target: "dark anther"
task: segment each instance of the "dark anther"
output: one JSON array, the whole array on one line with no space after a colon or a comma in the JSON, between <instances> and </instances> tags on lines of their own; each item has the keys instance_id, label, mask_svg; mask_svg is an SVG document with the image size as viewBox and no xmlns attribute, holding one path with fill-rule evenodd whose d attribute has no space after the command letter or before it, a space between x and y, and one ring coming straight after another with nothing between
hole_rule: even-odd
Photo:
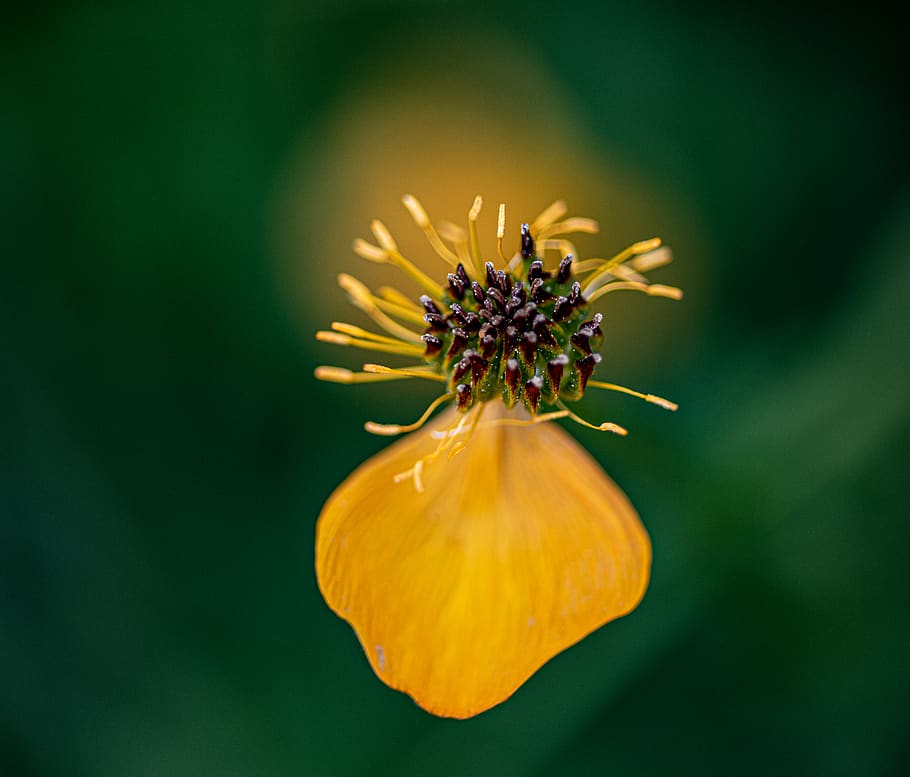
<instances>
[{"instance_id":1,"label":"dark anther","mask_svg":"<svg viewBox=\"0 0 910 777\"><path fill-rule=\"evenodd\" d=\"M489 363L480 355L476 353L471 355L472 385L476 386L479 381L485 376L489 368Z\"/></svg>"},{"instance_id":2,"label":"dark anther","mask_svg":"<svg viewBox=\"0 0 910 777\"><path fill-rule=\"evenodd\" d=\"M481 323L479 315L471 311L466 311L464 315L465 317L464 328L469 332L475 332L479 330Z\"/></svg>"},{"instance_id":3,"label":"dark anther","mask_svg":"<svg viewBox=\"0 0 910 777\"><path fill-rule=\"evenodd\" d=\"M515 312L512 317L512 321L515 326L524 329L531 314L536 311L536 306L532 303L522 307Z\"/></svg>"},{"instance_id":4,"label":"dark anther","mask_svg":"<svg viewBox=\"0 0 910 777\"><path fill-rule=\"evenodd\" d=\"M462 411L467 410L473 403L473 393L470 386L463 384L459 384L456 388L456 397L458 409Z\"/></svg>"},{"instance_id":5,"label":"dark anther","mask_svg":"<svg viewBox=\"0 0 910 777\"><path fill-rule=\"evenodd\" d=\"M428 333L421 336L426 345L425 355L428 357L434 356L440 352L442 345L442 341L437 337Z\"/></svg>"},{"instance_id":6,"label":"dark anther","mask_svg":"<svg viewBox=\"0 0 910 777\"><path fill-rule=\"evenodd\" d=\"M568 300L574 307L584 303L584 301L581 295L581 288L580 283L576 281L572 285Z\"/></svg>"},{"instance_id":7,"label":"dark anther","mask_svg":"<svg viewBox=\"0 0 910 777\"><path fill-rule=\"evenodd\" d=\"M511 281L509 275L503 271L496 271L496 285L503 294L507 296L511 293Z\"/></svg>"},{"instance_id":8,"label":"dark anther","mask_svg":"<svg viewBox=\"0 0 910 777\"><path fill-rule=\"evenodd\" d=\"M453 297L458 300L463 300L465 293L465 286L463 281L456 275L450 272L447 276L449 288Z\"/></svg>"},{"instance_id":9,"label":"dark anther","mask_svg":"<svg viewBox=\"0 0 910 777\"><path fill-rule=\"evenodd\" d=\"M424 315L424 319L432 329L442 332L448 331L448 324L444 316L438 313L429 313L429 312Z\"/></svg>"},{"instance_id":10,"label":"dark anther","mask_svg":"<svg viewBox=\"0 0 910 777\"><path fill-rule=\"evenodd\" d=\"M528 366L533 365L536 355L538 340L537 336L533 331L525 332L519 346L523 359Z\"/></svg>"},{"instance_id":11,"label":"dark anther","mask_svg":"<svg viewBox=\"0 0 910 777\"><path fill-rule=\"evenodd\" d=\"M514 359L508 359L504 376L506 385L509 391L513 396L517 393L519 383L521 376L521 371L518 361Z\"/></svg>"},{"instance_id":12,"label":"dark anther","mask_svg":"<svg viewBox=\"0 0 910 777\"><path fill-rule=\"evenodd\" d=\"M459 262L456 268L456 273L457 277L461 280L464 286L466 287L470 284L470 280L462 263Z\"/></svg>"},{"instance_id":13,"label":"dark anther","mask_svg":"<svg viewBox=\"0 0 910 777\"><path fill-rule=\"evenodd\" d=\"M592 354L592 349L590 343L590 339L593 334L591 330L584 327L582 327L575 333L571 335L570 340L573 345L580 351L586 354Z\"/></svg>"},{"instance_id":14,"label":"dark anther","mask_svg":"<svg viewBox=\"0 0 910 777\"><path fill-rule=\"evenodd\" d=\"M517 299L523 305L527 300L527 295L524 284L520 281L515 281L512 288L511 295L513 299Z\"/></svg>"},{"instance_id":15,"label":"dark anther","mask_svg":"<svg viewBox=\"0 0 910 777\"><path fill-rule=\"evenodd\" d=\"M494 315L490 320L490 324L498 330L504 325L505 321L504 317L500 315Z\"/></svg>"},{"instance_id":16,"label":"dark anther","mask_svg":"<svg viewBox=\"0 0 910 777\"><path fill-rule=\"evenodd\" d=\"M430 297L427 295L422 295L419 299L426 312L431 313L441 314L440 310Z\"/></svg>"},{"instance_id":17,"label":"dark anther","mask_svg":"<svg viewBox=\"0 0 910 777\"><path fill-rule=\"evenodd\" d=\"M452 380L456 382L460 381L468 372L471 368L472 365L471 360L466 354L456 365L452 374Z\"/></svg>"},{"instance_id":18,"label":"dark anther","mask_svg":"<svg viewBox=\"0 0 910 777\"><path fill-rule=\"evenodd\" d=\"M544 346L554 348L558 347L558 343L549 328L549 322L544 314L537 314L532 323L532 328L538 337L539 343Z\"/></svg>"},{"instance_id":19,"label":"dark anther","mask_svg":"<svg viewBox=\"0 0 910 777\"><path fill-rule=\"evenodd\" d=\"M542 278L537 278L532 282L530 292L530 299L538 304L542 304L553 298L553 295L546 291L543 287L544 282Z\"/></svg>"},{"instance_id":20,"label":"dark anther","mask_svg":"<svg viewBox=\"0 0 910 777\"><path fill-rule=\"evenodd\" d=\"M452 316L463 326L465 325L467 321L465 311L462 306L457 303L453 303L450 307Z\"/></svg>"},{"instance_id":21,"label":"dark anther","mask_svg":"<svg viewBox=\"0 0 910 777\"><path fill-rule=\"evenodd\" d=\"M476 281L471 281L471 287L474 298L479 305L483 304L486 296L481 285Z\"/></svg>"},{"instance_id":22,"label":"dark anther","mask_svg":"<svg viewBox=\"0 0 910 777\"><path fill-rule=\"evenodd\" d=\"M553 276L552 274L544 269L542 260L536 260L529 265L528 278L529 283L533 283L534 280L538 279L545 280Z\"/></svg>"},{"instance_id":23,"label":"dark anther","mask_svg":"<svg viewBox=\"0 0 910 777\"><path fill-rule=\"evenodd\" d=\"M495 286L496 282L496 272L493 263L489 261L485 263L487 286L491 287Z\"/></svg>"},{"instance_id":24,"label":"dark anther","mask_svg":"<svg viewBox=\"0 0 910 777\"><path fill-rule=\"evenodd\" d=\"M557 272L557 282L563 284L567 282L571 276L571 268L573 260L573 256L569 254L562 259Z\"/></svg>"},{"instance_id":25,"label":"dark anther","mask_svg":"<svg viewBox=\"0 0 910 777\"><path fill-rule=\"evenodd\" d=\"M450 359L460 353L467 345L469 341L469 338L466 332L460 328L455 328L452 332L452 341L446 355Z\"/></svg>"},{"instance_id":26,"label":"dark anther","mask_svg":"<svg viewBox=\"0 0 910 777\"><path fill-rule=\"evenodd\" d=\"M488 296L483 299L483 308L493 314L495 313L495 306L493 301Z\"/></svg>"},{"instance_id":27,"label":"dark anther","mask_svg":"<svg viewBox=\"0 0 910 777\"><path fill-rule=\"evenodd\" d=\"M491 358L496 353L496 336L488 334L480 338L479 346L480 354L487 359Z\"/></svg>"},{"instance_id":28,"label":"dark anther","mask_svg":"<svg viewBox=\"0 0 910 777\"><path fill-rule=\"evenodd\" d=\"M528 224L521 224L521 256L524 258L530 258L535 255L535 243L530 233Z\"/></svg>"},{"instance_id":29,"label":"dark anther","mask_svg":"<svg viewBox=\"0 0 910 777\"><path fill-rule=\"evenodd\" d=\"M519 335L518 330L513 326L507 326L503 335L503 352L505 356L510 356L515 349Z\"/></svg>"},{"instance_id":30,"label":"dark anther","mask_svg":"<svg viewBox=\"0 0 910 777\"><path fill-rule=\"evenodd\" d=\"M532 414L536 414L539 405L543 383L540 377L536 375L526 382L524 387L527 400Z\"/></svg>"},{"instance_id":31,"label":"dark anther","mask_svg":"<svg viewBox=\"0 0 910 777\"><path fill-rule=\"evenodd\" d=\"M487 289L488 299L494 300L501 310L504 310L506 305L506 300L502 292L495 286Z\"/></svg>"},{"instance_id":32,"label":"dark anther","mask_svg":"<svg viewBox=\"0 0 910 777\"><path fill-rule=\"evenodd\" d=\"M565 297L561 296L558 297L553 310L553 320L558 322L567 319L571 314L574 309L574 305Z\"/></svg>"},{"instance_id":33,"label":"dark anther","mask_svg":"<svg viewBox=\"0 0 910 777\"><path fill-rule=\"evenodd\" d=\"M521 302L513 296L510 296L506 304L505 313L506 317L514 318L514 314L521 306Z\"/></svg>"},{"instance_id":34,"label":"dark anther","mask_svg":"<svg viewBox=\"0 0 910 777\"><path fill-rule=\"evenodd\" d=\"M551 386L553 394L558 395L561 382L565 367L569 364L569 359L564 353L549 361L547 365L547 371Z\"/></svg>"},{"instance_id":35,"label":"dark anther","mask_svg":"<svg viewBox=\"0 0 910 777\"><path fill-rule=\"evenodd\" d=\"M600 354L596 353L592 353L584 357L575 361L574 365L578 372L578 385L581 392L585 391L587 383L596 366L601 360Z\"/></svg>"}]
</instances>

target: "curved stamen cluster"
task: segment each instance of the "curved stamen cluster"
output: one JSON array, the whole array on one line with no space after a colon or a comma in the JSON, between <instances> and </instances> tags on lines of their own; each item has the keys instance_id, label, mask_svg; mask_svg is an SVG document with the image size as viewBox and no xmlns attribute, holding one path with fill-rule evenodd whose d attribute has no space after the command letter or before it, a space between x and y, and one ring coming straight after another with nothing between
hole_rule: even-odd
<instances>
[{"instance_id":1,"label":"curved stamen cluster","mask_svg":"<svg viewBox=\"0 0 910 777\"><path fill-rule=\"evenodd\" d=\"M317 333L318 340L416 358L421 363L402 369L367 363L360 374L338 367L318 367L317 377L334 382L351 383L417 378L443 382L446 388L417 423L404 426L367 423L367 430L380 434L396 434L418 428L436 407L451 399L464 413L477 406L470 425L460 421L455 436L475 427L484 403L500 399L510 408L520 402L531 413L531 423L564 416L591 427L563 405L581 398L589 386L627 393L668 409L677 409L670 401L614 384L590 380L601 359L598 350L603 338L602 315L589 310L594 302L612 291L631 290L679 300L679 288L650 283L644 274L670 261L672 256L657 238L634 244L610 259L573 260L578 251L565 235L575 232L597 232L597 222L580 218L562 219L566 211L564 202L554 203L529 224L521 224L520 249L509 259L503 252L505 205L500 205L497 238L500 266L481 254L476 225L482 202L478 196L468 214L468 233L450 222L434 227L418 200L407 194L402 201L436 253L451 267L444 284L438 284L401 253L387 228L377 220L370 224L378 246L359 239L354 244L355 253L370 261L395 265L426 291L417 304L396 290L385 287L374 293L350 275L342 274L338 279L353 303L387 333L378 334L350 324L334 322L331 330ZM547 271L545 253L558 249L560 262ZM609 422L592 427L624 434L625 430ZM561 410L539 415L541 405L556 405Z\"/></svg>"}]
</instances>

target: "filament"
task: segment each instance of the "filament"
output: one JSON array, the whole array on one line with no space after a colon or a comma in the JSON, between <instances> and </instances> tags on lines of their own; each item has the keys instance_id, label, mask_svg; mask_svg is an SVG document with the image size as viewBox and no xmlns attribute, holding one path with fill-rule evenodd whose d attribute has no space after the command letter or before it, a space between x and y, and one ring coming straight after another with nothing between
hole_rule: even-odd
<instances>
[{"instance_id":1,"label":"filament","mask_svg":"<svg viewBox=\"0 0 910 777\"><path fill-rule=\"evenodd\" d=\"M468 215L469 231L471 249L477 268L482 264L482 257L477 230L477 222L482 206L482 196L476 196Z\"/></svg>"},{"instance_id":2,"label":"filament","mask_svg":"<svg viewBox=\"0 0 910 777\"><path fill-rule=\"evenodd\" d=\"M669 286L661 284L650 284L628 281L615 281L600 287L591 294L586 296L589 303L593 302L608 293L616 291L629 290L639 291L651 296L663 297L676 300L682 299L683 294L682 290L677 287Z\"/></svg>"},{"instance_id":3,"label":"filament","mask_svg":"<svg viewBox=\"0 0 910 777\"><path fill-rule=\"evenodd\" d=\"M561 402L558 402L561 409L566 411L568 418L585 427L599 431L607 431L621 436L625 436L629 433L625 428L612 422L603 422L598 425L593 424L583 419L570 410Z\"/></svg>"},{"instance_id":4,"label":"filament","mask_svg":"<svg viewBox=\"0 0 910 777\"><path fill-rule=\"evenodd\" d=\"M423 348L407 343L386 343L356 338L338 332L321 330L316 333L316 339L323 342L347 346L352 346L367 350L379 351L384 353L404 355L416 357L422 357L424 352Z\"/></svg>"},{"instance_id":5,"label":"filament","mask_svg":"<svg viewBox=\"0 0 910 777\"><path fill-rule=\"evenodd\" d=\"M328 382L342 384L354 384L384 382L410 378L410 375L394 374L376 374L361 372L354 372L345 368L330 366L320 366L315 369L314 374L317 379Z\"/></svg>"},{"instance_id":6,"label":"filament","mask_svg":"<svg viewBox=\"0 0 910 777\"><path fill-rule=\"evenodd\" d=\"M364 423L364 428L369 432L377 435L388 436L392 436L417 430L426 422L434 411L442 404L446 401L454 398L454 393L448 393L440 396L431 403L417 421L407 425L385 424L380 424L370 421Z\"/></svg>"},{"instance_id":7,"label":"filament","mask_svg":"<svg viewBox=\"0 0 910 777\"><path fill-rule=\"evenodd\" d=\"M382 365L371 363L363 364L363 372L387 375L391 374L402 377L408 377L421 378L441 382L446 382L445 376L419 367L409 368L392 368Z\"/></svg>"},{"instance_id":8,"label":"filament","mask_svg":"<svg viewBox=\"0 0 910 777\"><path fill-rule=\"evenodd\" d=\"M590 234L595 234L599 232L599 223L591 218L574 217L561 222L557 222L549 224L540 228L537 237L540 239L545 239L560 234L564 234L580 232Z\"/></svg>"},{"instance_id":9,"label":"filament","mask_svg":"<svg viewBox=\"0 0 910 777\"><path fill-rule=\"evenodd\" d=\"M418 226L424 233L428 241L439 256L452 267L456 267L460 258L450 250L442 241L420 202L413 195L407 194L401 200Z\"/></svg>"},{"instance_id":10,"label":"filament","mask_svg":"<svg viewBox=\"0 0 910 777\"><path fill-rule=\"evenodd\" d=\"M338 283L348 294L353 304L362 310L380 326L390 333L403 340L415 343L421 343L421 336L390 318L380 310L368 288L360 281L348 274L343 273L338 275Z\"/></svg>"},{"instance_id":11,"label":"filament","mask_svg":"<svg viewBox=\"0 0 910 777\"><path fill-rule=\"evenodd\" d=\"M588 380L586 386L591 387L614 391L627 394L639 398L668 410L675 411L678 409L678 405L671 401L655 395L644 393L616 384L592 380Z\"/></svg>"},{"instance_id":12,"label":"filament","mask_svg":"<svg viewBox=\"0 0 910 777\"><path fill-rule=\"evenodd\" d=\"M539 232L546 227L555 222L567 212L567 203L563 200L557 200L541 212L533 221L530 226L530 230L536 239L539 235Z\"/></svg>"}]
</instances>

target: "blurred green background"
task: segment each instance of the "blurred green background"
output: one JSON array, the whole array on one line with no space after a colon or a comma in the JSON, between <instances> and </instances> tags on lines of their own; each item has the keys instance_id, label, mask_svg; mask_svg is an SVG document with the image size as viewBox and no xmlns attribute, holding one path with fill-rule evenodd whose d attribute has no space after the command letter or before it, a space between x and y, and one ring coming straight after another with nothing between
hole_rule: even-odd
<instances>
[{"instance_id":1,"label":"blurred green background","mask_svg":"<svg viewBox=\"0 0 910 777\"><path fill-rule=\"evenodd\" d=\"M910 177L902 31L882 6L782 8L703 2L592 3L248 2L228 3L36 3L5 9L0 27L0 338L3 368L0 391L0 773L11 777L163 775L896 775L910 772L907 443L910 432ZM336 272L370 270L348 248L374 215L385 218L404 242L417 239L398 200L408 190L420 196L433 217L462 221L475 193L486 196L488 247L496 201L508 200L513 226L563 195L575 214L599 218L604 233L582 242L585 255L601 255L656 233L674 247L676 262L654 279L686 288L684 302L609 297L604 377L673 398L682 408L673 415L617 395L585 399L585 413L630 427L627 440L577 433L637 505L656 546L652 585L640 609L552 660L506 703L467 723L433 718L374 678L351 630L322 604L312 570L314 523L322 502L353 467L385 443L362 432L363 420L409 421L432 395L394 385L351 388L316 383L311 372L318 362L356 366L359 355L313 342L312 332L334 317L356 320L332 280Z\"/></svg>"}]
</instances>

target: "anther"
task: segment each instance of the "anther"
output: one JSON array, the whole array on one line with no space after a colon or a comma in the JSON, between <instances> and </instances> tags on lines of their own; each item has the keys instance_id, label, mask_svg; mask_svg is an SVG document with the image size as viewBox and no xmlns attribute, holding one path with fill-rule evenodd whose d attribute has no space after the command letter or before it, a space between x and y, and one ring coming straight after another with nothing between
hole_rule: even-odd
<instances>
[{"instance_id":1,"label":"anther","mask_svg":"<svg viewBox=\"0 0 910 777\"><path fill-rule=\"evenodd\" d=\"M569 358L564 354L559 355L547 363L547 371L550 382L551 390L553 394L558 396L559 390L565 367L569 364Z\"/></svg>"},{"instance_id":2,"label":"anther","mask_svg":"<svg viewBox=\"0 0 910 777\"><path fill-rule=\"evenodd\" d=\"M454 303L450 306L451 310L451 315L463 326L467 323L467 319L465 314L465 310L458 303Z\"/></svg>"},{"instance_id":3,"label":"anther","mask_svg":"<svg viewBox=\"0 0 910 777\"><path fill-rule=\"evenodd\" d=\"M533 331L525 332L519 346L520 351L525 362L529 366L533 365L536 355L538 340L537 336Z\"/></svg>"},{"instance_id":4,"label":"anther","mask_svg":"<svg viewBox=\"0 0 910 777\"><path fill-rule=\"evenodd\" d=\"M455 273L448 273L447 277L450 291L451 291L453 297L458 300L463 300L465 293L465 284Z\"/></svg>"},{"instance_id":5,"label":"anther","mask_svg":"<svg viewBox=\"0 0 910 777\"><path fill-rule=\"evenodd\" d=\"M456 268L456 273L457 277L461 280L464 286L466 287L470 284L470 280L463 264L459 262Z\"/></svg>"},{"instance_id":6,"label":"anther","mask_svg":"<svg viewBox=\"0 0 910 777\"><path fill-rule=\"evenodd\" d=\"M483 357L489 359L496 353L496 337L492 335L488 334L480 338L479 347L480 352Z\"/></svg>"},{"instance_id":7,"label":"anther","mask_svg":"<svg viewBox=\"0 0 910 777\"><path fill-rule=\"evenodd\" d=\"M574 304L573 306L565 296L559 296L554 306L553 313L553 320L558 322L567 319L571 314L574 309Z\"/></svg>"},{"instance_id":8,"label":"anther","mask_svg":"<svg viewBox=\"0 0 910 777\"><path fill-rule=\"evenodd\" d=\"M571 276L571 269L573 260L573 256L569 254L562 259L557 272L557 282L561 284L567 283Z\"/></svg>"},{"instance_id":9,"label":"anther","mask_svg":"<svg viewBox=\"0 0 910 777\"><path fill-rule=\"evenodd\" d=\"M469 341L469 338L466 332L460 328L455 328L452 332L452 341L446 355L449 360L461 352L467 345Z\"/></svg>"},{"instance_id":10,"label":"anther","mask_svg":"<svg viewBox=\"0 0 910 777\"><path fill-rule=\"evenodd\" d=\"M535 256L535 246L534 241L530 233L529 225L525 223L521 225L521 256L526 259Z\"/></svg>"},{"instance_id":11,"label":"anther","mask_svg":"<svg viewBox=\"0 0 910 777\"><path fill-rule=\"evenodd\" d=\"M537 278L532 282L530 292L530 299L538 304L542 304L552 299L554 296L543 288L544 280L541 278Z\"/></svg>"},{"instance_id":12,"label":"anther","mask_svg":"<svg viewBox=\"0 0 910 777\"><path fill-rule=\"evenodd\" d=\"M544 314L538 314L534 319L532 325L533 331L537 334L540 344L546 347L557 348L558 344L549 327L549 321Z\"/></svg>"},{"instance_id":13,"label":"anther","mask_svg":"<svg viewBox=\"0 0 910 777\"><path fill-rule=\"evenodd\" d=\"M543 268L543 262L540 260L535 260L529 265L528 272L528 281L533 284L535 280L539 279L543 280L550 277L550 273L546 272Z\"/></svg>"},{"instance_id":14,"label":"anther","mask_svg":"<svg viewBox=\"0 0 910 777\"><path fill-rule=\"evenodd\" d=\"M506 306L506 298L497 286L491 286L487 291L488 299L494 300L501 310L504 310Z\"/></svg>"},{"instance_id":15,"label":"anther","mask_svg":"<svg viewBox=\"0 0 910 777\"><path fill-rule=\"evenodd\" d=\"M584 303L581 293L581 288L580 283L576 281L572 285L568 300L572 305L574 307Z\"/></svg>"},{"instance_id":16,"label":"anther","mask_svg":"<svg viewBox=\"0 0 910 777\"><path fill-rule=\"evenodd\" d=\"M426 311L426 312L430 313L441 314L441 312L437 305L433 302L432 298L427 295L421 295L419 299L420 302Z\"/></svg>"},{"instance_id":17,"label":"anther","mask_svg":"<svg viewBox=\"0 0 910 777\"><path fill-rule=\"evenodd\" d=\"M421 338L426 345L425 356L430 357L434 356L439 353L442 347L442 341L437 337L431 334L424 334Z\"/></svg>"},{"instance_id":18,"label":"anther","mask_svg":"<svg viewBox=\"0 0 910 777\"><path fill-rule=\"evenodd\" d=\"M480 305L484 303L486 296L480 283L476 281L471 281L471 287L473 295L477 303Z\"/></svg>"},{"instance_id":19,"label":"anther","mask_svg":"<svg viewBox=\"0 0 910 777\"><path fill-rule=\"evenodd\" d=\"M527 403L532 414L536 414L539 405L543 384L543 379L536 375L525 383L524 390Z\"/></svg>"},{"instance_id":20,"label":"anther","mask_svg":"<svg viewBox=\"0 0 910 777\"><path fill-rule=\"evenodd\" d=\"M578 373L578 383L580 392L584 393L588 380L591 376L597 364L601 361L601 357L599 353L591 353L584 357L575 361L574 365Z\"/></svg>"},{"instance_id":21,"label":"anther","mask_svg":"<svg viewBox=\"0 0 910 777\"><path fill-rule=\"evenodd\" d=\"M517 395L521 374L519 363L516 359L508 359L504 376L505 384L513 398Z\"/></svg>"},{"instance_id":22,"label":"anther","mask_svg":"<svg viewBox=\"0 0 910 777\"><path fill-rule=\"evenodd\" d=\"M438 313L426 313L423 318L431 328L437 331L444 332L448 331L449 327L445 317Z\"/></svg>"},{"instance_id":23,"label":"anther","mask_svg":"<svg viewBox=\"0 0 910 777\"><path fill-rule=\"evenodd\" d=\"M496 282L496 272L494 266L492 262L488 261L485 264L487 287L491 287L495 286Z\"/></svg>"},{"instance_id":24,"label":"anther","mask_svg":"<svg viewBox=\"0 0 910 777\"><path fill-rule=\"evenodd\" d=\"M505 356L510 356L516 347L519 335L518 330L513 326L507 326L503 334L503 352Z\"/></svg>"},{"instance_id":25,"label":"anther","mask_svg":"<svg viewBox=\"0 0 910 777\"><path fill-rule=\"evenodd\" d=\"M472 365L470 357L466 354L455 366L452 375L452 382L459 382L470 370Z\"/></svg>"},{"instance_id":26,"label":"anther","mask_svg":"<svg viewBox=\"0 0 910 777\"><path fill-rule=\"evenodd\" d=\"M461 411L467 410L473 403L473 393L471 387L465 384L459 384L456 388L456 397L458 409Z\"/></svg>"}]
</instances>

